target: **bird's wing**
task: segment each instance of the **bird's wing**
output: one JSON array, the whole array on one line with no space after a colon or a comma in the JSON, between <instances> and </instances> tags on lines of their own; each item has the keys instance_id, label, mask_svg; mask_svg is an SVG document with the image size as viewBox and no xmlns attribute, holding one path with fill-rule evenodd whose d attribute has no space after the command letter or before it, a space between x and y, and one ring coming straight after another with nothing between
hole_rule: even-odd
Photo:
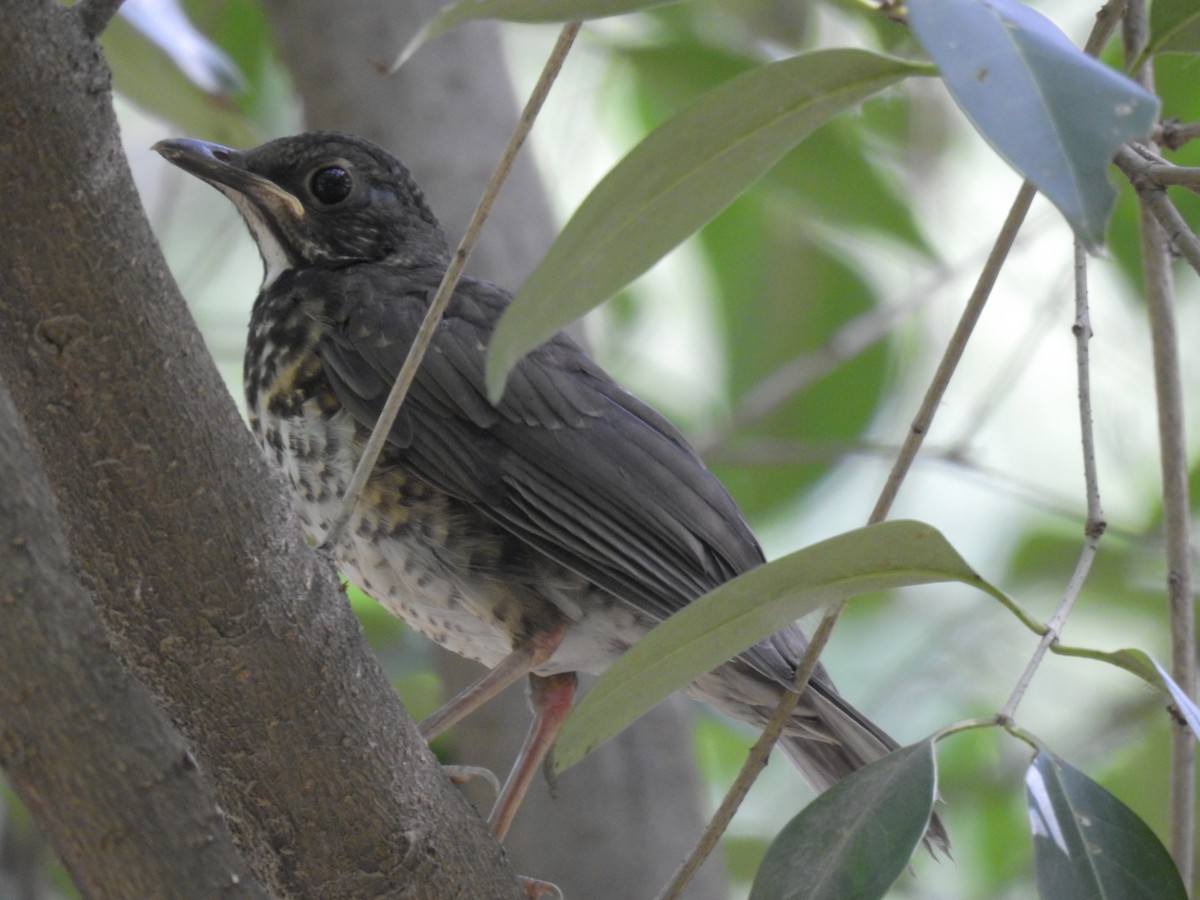
<instances>
[{"instance_id":1,"label":"bird's wing","mask_svg":"<svg viewBox=\"0 0 1200 900\"><path fill-rule=\"evenodd\" d=\"M728 579L762 562L761 550L732 499L666 419L618 386L572 340L560 335L533 351L513 369L503 400L495 407L485 398L483 352L509 296L500 289L479 281L462 282L418 372L389 440L402 453L402 463L431 485L473 505L507 529L607 591L661 619ZM330 273L320 291L339 290L346 300L318 350L339 401L365 426L373 426L416 333L440 274L377 268Z\"/></svg>"}]
</instances>

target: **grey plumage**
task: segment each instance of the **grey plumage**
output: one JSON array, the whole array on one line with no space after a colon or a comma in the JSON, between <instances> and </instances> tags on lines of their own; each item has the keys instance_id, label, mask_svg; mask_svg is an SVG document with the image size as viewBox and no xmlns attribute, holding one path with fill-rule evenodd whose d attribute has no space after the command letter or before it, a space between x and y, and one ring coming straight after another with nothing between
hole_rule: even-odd
<instances>
[{"instance_id":1,"label":"grey plumage","mask_svg":"<svg viewBox=\"0 0 1200 900\"><path fill-rule=\"evenodd\" d=\"M566 622L566 640L539 672L601 671L648 628L729 579L763 563L762 551L734 502L671 423L616 383L568 337L560 333L518 362L498 405L487 400L483 374L485 346L511 295L499 287L469 278L460 282L394 425L372 483L376 506L357 513L336 553L348 575L396 613L447 646L492 666L527 633ZM253 314L246 363L247 396L254 427L266 451L292 479L303 518L314 536L321 537L450 259L445 236L407 170L388 154L363 139L317 132L276 141L244 154L192 141L163 142L163 155L234 197L262 248L268 275ZM824 668L819 666L785 734L783 748L819 790L896 747L892 739L840 697ZM791 627L760 643L692 685L688 691L738 719L762 725L791 680L806 638ZM947 849L946 833L935 816L926 841Z\"/></svg>"}]
</instances>

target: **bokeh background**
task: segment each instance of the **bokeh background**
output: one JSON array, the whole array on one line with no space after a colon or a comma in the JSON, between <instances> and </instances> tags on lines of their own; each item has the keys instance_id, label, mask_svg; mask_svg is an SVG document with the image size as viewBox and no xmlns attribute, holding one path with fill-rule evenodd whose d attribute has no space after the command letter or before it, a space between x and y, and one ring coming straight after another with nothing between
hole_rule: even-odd
<instances>
[{"instance_id":1,"label":"bokeh background","mask_svg":"<svg viewBox=\"0 0 1200 900\"><path fill-rule=\"evenodd\" d=\"M934 78L891 89L820 130L689 242L579 326L596 356L624 383L682 426L738 499L771 558L863 524L1020 181L971 129ZM1044 619L1062 595L1082 546L1085 514L1075 375L1070 232L1052 207L1038 199L891 516L934 524L981 574ZM154 140L182 133L243 147L304 128L317 108L293 59L295 31L339 41L297 7L284 27L280 9L251 0L194 0L183 7L210 47L190 52L169 27L164 49L123 19L106 36L127 149L148 215L233 396L241 402L241 356L249 310L262 273L257 254L232 205L148 151ZM533 132L517 191L535 210L497 212L499 230L474 264L475 273L514 288L590 188L642 136L707 88L766 60L820 47L857 46L906 56L918 53L904 29L850 2L697 1L587 24ZM1101 494L1108 525L1099 560L1067 625L1065 642L1108 650L1135 646L1166 662L1168 643L1154 392L1132 192L1123 184L1106 252L1090 260L1093 384ZM994 600L963 586L906 590L851 603L824 658L843 693L905 744L955 721L994 713L1005 703L1037 640ZM1099 664L1050 656L1018 712L1018 723L1110 790L1166 837L1168 721L1161 700L1129 675ZM941 808L956 846L954 862L917 858L893 896L1020 898L1034 895L1022 779L1030 748L995 729L958 734L938 745ZM527 94L558 31L555 26L485 24L434 40L378 91L420 94L431 83L489 96L499 82L519 101ZM471 206L445 185L481 185L487 170L455 171L459 157L496 158L514 108L507 98L486 124L452 94L434 93L422 115L393 122L405 158L456 240ZM696 896L744 896L765 846L812 795L786 761L775 759L752 792ZM444 660L365 598L350 592L365 629L415 719L435 708L446 694ZM696 755L704 805L713 807L734 776L754 734L687 703L668 727L688 729L667 753ZM6 790L1 861L10 860L1 896L32 896L13 873L46 857L12 793ZM1196 64L1190 57L1165 57L1156 71L1166 117L1200 120ZM1195 445L1200 359L1187 348L1200 329L1195 278L1181 269L1178 291L1191 443ZM1096 12L1089 5L1052 0L1035 5L1081 44ZM372 84L370 61L400 50L385 29L374 46L348 47ZM73 896L61 871L41 883L38 896ZM604 869L604 832L624 824L597 820L590 847ZM335 18L368 15L357 3L330 4ZM457 40L498 47L495 56L465 54ZM660 887L634 871L637 896L652 897ZM395 16L428 17L437 4L417 3ZM472 756L451 734L442 750L449 757ZM1178 198L1190 222L1199 221L1195 196ZM374 96L346 93L346 106L379 104ZM1194 147L1171 159L1198 165ZM597 882L595 897L626 895Z\"/></svg>"}]
</instances>

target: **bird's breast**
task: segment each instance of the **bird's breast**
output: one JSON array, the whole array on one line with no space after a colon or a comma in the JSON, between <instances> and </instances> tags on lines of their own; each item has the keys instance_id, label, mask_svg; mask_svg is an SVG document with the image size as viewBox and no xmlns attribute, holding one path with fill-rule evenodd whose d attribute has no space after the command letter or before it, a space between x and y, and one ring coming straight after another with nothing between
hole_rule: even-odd
<instances>
[{"instance_id":1,"label":"bird's breast","mask_svg":"<svg viewBox=\"0 0 1200 900\"><path fill-rule=\"evenodd\" d=\"M333 551L342 573L395 615L452 652L494 666L523 638L566 625L566 639L555 657L539 671L601 671L654 624L650 619L524 543L472 505L436 489L407 471L399 449L387 445ZM310 540L321 542L341 510L346 491L369 433L340 403L325 374L313 337L277 329L252 333L246 359L245 379L250 426L267 457L290 483L296 509Z\"/></svg>"}]
</instances>

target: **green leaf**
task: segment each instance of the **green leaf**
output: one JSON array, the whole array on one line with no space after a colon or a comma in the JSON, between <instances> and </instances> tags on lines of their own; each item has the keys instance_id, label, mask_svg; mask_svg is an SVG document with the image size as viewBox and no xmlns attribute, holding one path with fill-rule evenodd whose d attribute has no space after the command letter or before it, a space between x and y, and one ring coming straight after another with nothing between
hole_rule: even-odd
<instances>
[{"instance_id":1,"label":"green leaf","mask_svg":"<svg viewBox=\"0 0 1200 900\"><path fill-rule=\"evenodd\" d=\"M1091 659L1111 664L1135 675L1170 697L1180 715L1187 723L1195 738L1200 739L1200 708L1155 659L1143 651L1130 648L1108 652L1062 645L1052 645L1051 650L1058 655Z\"/></svg>"},{"instance_id":2,"label":"green leaf","mask_svg":"<svg viewBox=\"0 0 1200 900\"><path fill-rule=\"evenodd\" d=\"M1161 677L1167 691L1172 698L1180 714L1186 722L1194 737L1200 740L1200 710L1193 699L1188 695L1156 660L1151 660L1157 671Z\"/></svg>"},{"instance_id":3,"label":"green leaf","mask_svg":"<svg viewBox=\"0 0 1200 900\"><path fill-rule=\"evenodd\" d=\"M601 181L577 211L500 320L488 351L487 380L490 396L499 398L508 369L524 354L637 277L736 198L795 145L830 118L907 75L928 71L914 64L855 50L814 52L757 68L708 92L642 141Z\"/></svg>"},{"instance_id":4,"label":"green leaf","mask_svg":"<svg viewBox=\"0 0 1200 900\"><path fill-rule=\"evenodd\" d=\"M959 580L1001 597L1000 592L983 581L933 527L914 521L895 521L870 526L833 537L745 573L695 601L659 625L628 651L591 687L564 724L554 749L553 766L559 773L583 758L591 749L621 731L664 698L764 638L814 610L844 599L903 586Z\"/></svg>"},{"instance_id":5,"label":"green leaf","mask_svg":"<svg viewBox=\"0 0 1200 900\"><path fill-rule=\"evenodd\" d=\"M936 796L936 767L932 739L897 750L841 780L819 796L789 823L771 844L757 874L749 900L868 900L883 897L909 862L924 833L931 816Z\"/></svg>"},{"instance_id":6,"label":"green leaf","mask_svg":"<svg viewBox=\"0 0 1200 900\"><path fill-rule=\"evenodd\" d=\"M100 36L105 55L113 72L115 89L138 106L181 127L186 133L203 135L208 139L235 146L246 146L259 143L262 138L228 98L206 93L178 67L165 50L151 42L121 17L116 17Z\"/></svg>"},{"instance_id":7,"label":"green leaf","mask_svg":"<svg viewBox=\"0 0 1200 900\"><path fill-rule=\"evenodd\" d=\"M1173 861L1149 827L1113 795L1057 756L1039 751L1026 775L1027 804L1033 836L1035 867L1040 896L1049 900L1094 900L1101 897L1116 900L1184 900L1187 894Z\"/></svg>"},{"instance_id":8,"label":"green leaf","mask_svg":"<svg viewBox=\"0 0 1200 900\"><path fill-rule=\"evenodd\" d=\"M460 24L473 20L492 19L524 23L541 23L566 22L604 18L675 3L681 0L460 0L443 8L421 28L401 51L388 70L394 73L421 47Z\"/></svg>"},{"instance_id":9,"label":"green leaf","mask_svg":"<svg viewBox=\"0 0 1200 900\"><path fill-rule=\"evenodd\" d=\"M1012 0L910 0L908 6L913 32L938 66L956 102L983 136L1002 157L1055 204L1084 243L1094 249L1103 243L1105 228L1116 194L1105 175L1114 151L1125 142L1148 134L1157 117L1159 101L1123 75L1082 53L1044 16Z\"/></svg>"},{"instance_id":10,"label":"green leaf","mask_svg":"<svg viewBox=\"0 0 1200 900\"><path fill-rule=\"evenodd\" d=\"M196 28L183 8L170 0L144 2L125 2L119 10L121 19L131 24L148 40L162 50L188 79L204 92L210 94L233 94L245 88L245 77L225 52Z\"/></svg>"},{"instance_id":11,"label":"green leaf","mask_svg":"<svg viewBox=\"0 0 1200 900\"><path fill-rule=\"evenodd\" d=\"M1189 54L1200 53L1200 6L1193 0L1153 0L1150 13L1151 39L1146 52L1152 54L1185 53Z\"/></svg>"},{"instance_id":12,"label":"green leaf","mask_svg":"<svg viewBox=\"0 0 1200 900\"><path fill-rule=\"evenodd\" d=\"M1135 675L1157 689L1169 693L1167 683L1161 675L1162 670L1150 656L1143 651L1130 648L1114 651L1103 651L1087 648L1055 644L1050 649L1055 654L1068 657L1084 658L1107 663Z\"/></svg>"}]
</instances>

